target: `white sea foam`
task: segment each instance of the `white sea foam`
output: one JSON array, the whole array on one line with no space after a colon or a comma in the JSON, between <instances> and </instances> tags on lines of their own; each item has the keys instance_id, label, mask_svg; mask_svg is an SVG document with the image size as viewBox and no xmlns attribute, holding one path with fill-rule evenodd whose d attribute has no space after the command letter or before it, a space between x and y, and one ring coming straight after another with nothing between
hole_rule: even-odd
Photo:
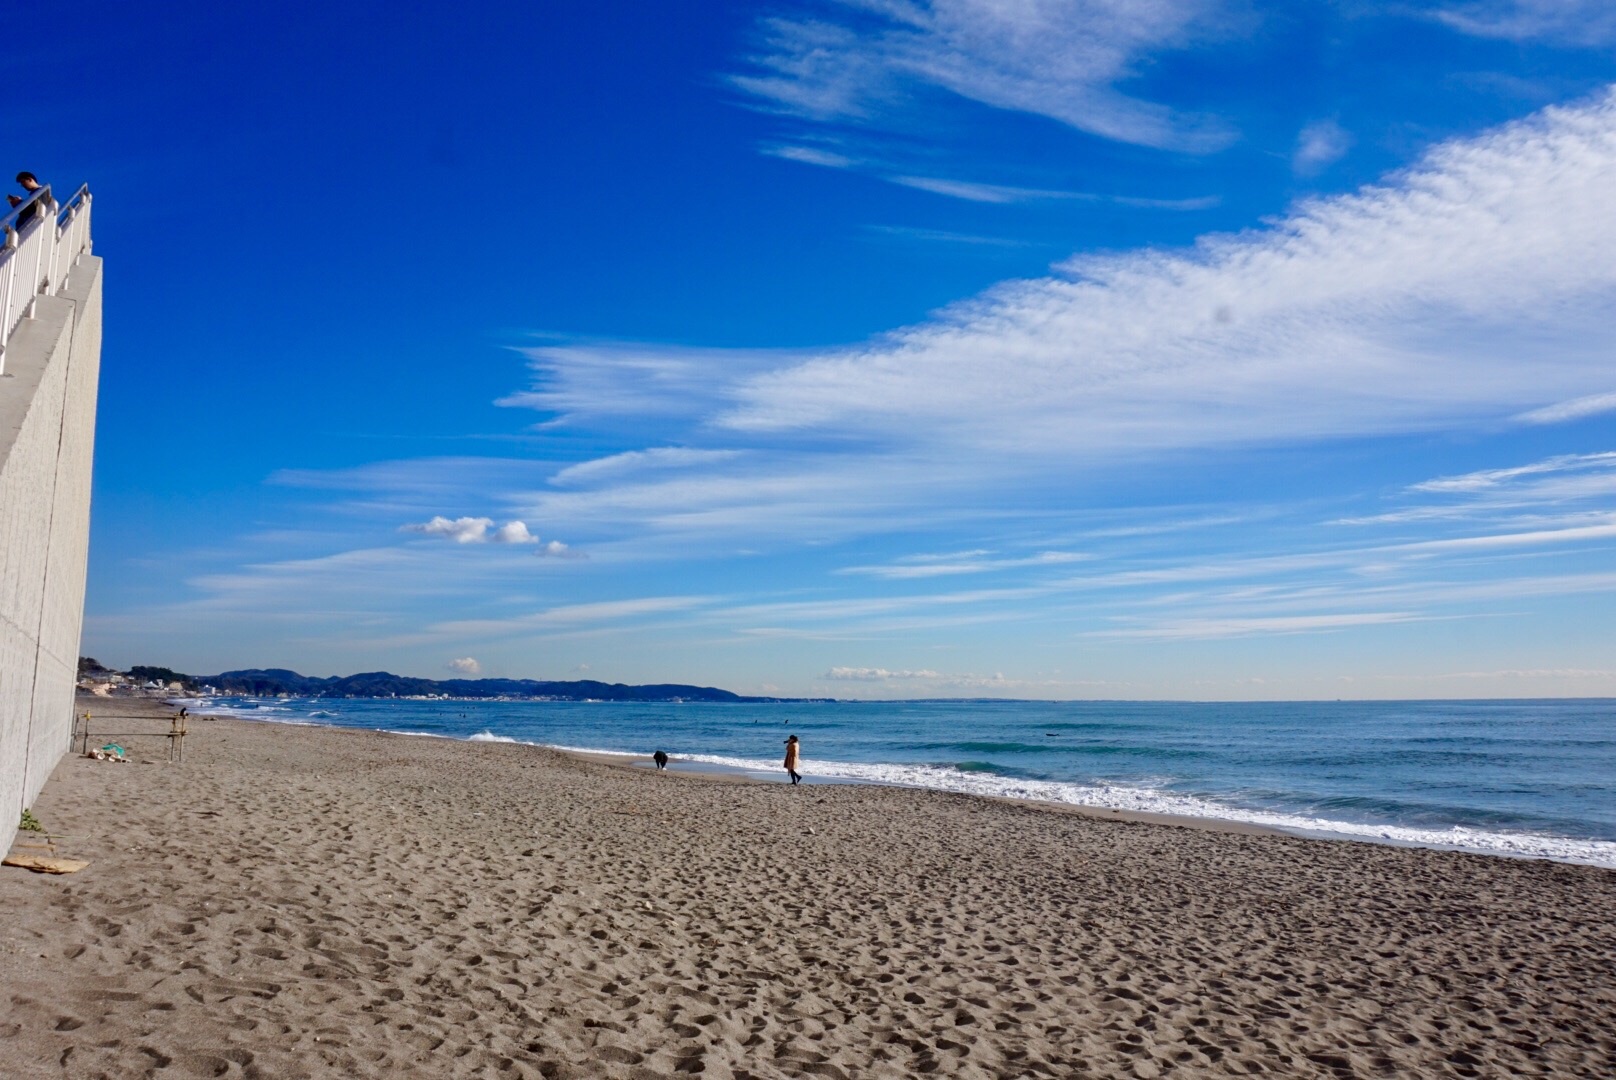
<instances>
[{"instance_id":1,"label":"white sea foam","mask_svg":"<svg viewBox=\"0 0 1616 1080\"><path fill-rule=\"evenodd\" d=\"M524 741L510 737L496 734L486 730L469 736L467 741L519 744Z\"/></svg>"},{"instance_id":2,"label":"white sea foam","mask_svg":"<svg viewBox=\"0 0 1616 1080\"><path fill-rule=\"evenodd\" d=\"M535 742L530 745L542 745L548 748L564 752L627 758L649 758L650 755L639 752L540 743ZM696 761L702 759L693 755L686 755L678 758L678 760Z\"/></svg>"},{"instance_id":3,"label":"white sea foam","mask_svg":"<svg viewBox=\"0 0 1616 1080\"><path fill-rule=\"evenodd\" d=\"M1098 809L1131 811L1259 825L1301 835L1362 840L1497 855L1547 859L1616 868L1616 842L1502 832L1458 826L1442 829L1367 824L1244 808L1143 786L1112 784L1088 784L1020 779L929 765L851 763L813 760L803 775L1055 803ZM753 772L779 772L779 762L714 755L680 755L677 760L706 763Z\"/></svg>"}]
</instances>

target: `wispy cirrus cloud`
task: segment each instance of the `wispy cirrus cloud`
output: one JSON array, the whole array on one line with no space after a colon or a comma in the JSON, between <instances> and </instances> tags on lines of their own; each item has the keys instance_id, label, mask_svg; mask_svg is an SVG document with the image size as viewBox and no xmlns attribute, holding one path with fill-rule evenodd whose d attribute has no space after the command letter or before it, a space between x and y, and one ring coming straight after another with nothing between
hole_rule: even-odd
<instances>
[{"instance_id":1,"label":"wispy cirrus cloud","mask_svg":"<svg viewBox=\"0 0 1616 1080\"><path fill-rule=\"evenodd\" d=\"M1616 538L1616 515L1604 515L1604 520L1594 524L1578 525L1561 528L1538 529L1413 542L1396 546L1398 551L1441 551L1476 550L1498 548L1522 548L1603 541Z\"/></svg>"},{"instance_id":2,"label":"wispy cirrus cloud","mask_svg":"<svg viewBox=\"0 0 1616 1080\"><path fill-rule=\"evenodd\" d=\"M1002 204L1050 200L1094 202L1167 210L1190 211L1209 209L1220 202L1219 196L1208 196L1174 199L1099 194L1080 191L1032 188L984 183L947 178L907 175L891 175L884 177L896 184L945 196L980 203Z\"/></svg>"},{"instance_id":3,"label":"wispy cirrus cloud","mask_svg":"<svg viewBox=\"0 0 1616 1080\"><path fill-rule=\"evenodd\" d=\"M954 231L904 226L882 225L869 225L865 228L872 233L912 240L986 247L1015 248L1031 246L1029 241L964 233Z\"/></svg>"},{"instance_id":4,"label":"wispy cirrus cloud","mask_svg":"<svg viewBox=\"0 0 1616 1080\"><path fill-rule=\"evenodd\" d=\"M843 169L850 168L858 163L856 159L845 154L814 147L795 144L768 144L761 149L764 154L787 160L830 168Z\"/></svg>"},{"instance_id":5,"label":"wispy cirrus cloud","mask_svg":"<svg viewBox=\"0 0 1616 1080\"><path fill-rule=\"evenodd\" d=\"M1564 423L1616 410L1616 391L1578 397L1569 401L1559 402L1523 413L1514 419L1530 424L1553 424Z\"/></svg>"},{"instance_id":6,"label":"wispy cirrus cloud","mask_svg":"<svg viewBox=\"0 0 1616 1080\"><path fill-rule=\"evenodd\" d=\"M1083 553L1059 551L1042 551L1027 556L991 557L992 552L979 550L944 556L928 555L909 556L886 564L845 567L838 573L896 580L951 576L1061 565L1085 561L1094 557Z\"/></svg>"},{"instance_id":7,"label":"wispy cirrus cloud","mask_svg":"<svg viewBox=\"0 0 1616 1080\"><path fill-rule=\"evenodd\" d=\"M889 177L894 183L945 196L983 203L1006 203L1048 199L1088 199L1093 197L1077 192L1037 189L963 181L945 178L900 175Z\"/></svg>"},{"instance_id":8,"label":"wispy cirrus cloud","mask_svg":"<svg viewBox=\"0 0 1616 1080\"><path fill-rule=\"evenodd\" d=\"M623 344L530 349L539 385L504 402L545 410L569 425L669 423L691 443L759 449L781 439L843 437L851 448L880 444L889 467L899 446L918 462L970 448L978 471L1081 468L1081 463L1191 448L1425 431L1500 419L1607 390L1610 356L1606 313L1616 301L1616 201L1616 96L1608 90L1589 100L1435 148L1415 167L1352 195L1313 200L1263 231L1206 239L1190 251L1147 251L1067 262L1061 276L1005 284L932 319L851 348L811 351L660 349Z\"/></svg>"},{"instance_id":9,"label":"wispy cirrus cloud","mask_svg":"<svg viewBox=\"0 0 1616 1080\"><path fill-rule=\"evenodd\" d=\"M1103 138L1152 147L1207 153L1227 145L1233 135L1225 124L1213 118L1182 114L1164 105L1135 98L1117 89L1148 55L1182 47L1217 31L1223 6L1213 0L1046 0L1040 3L987 4L971 0L846 0L815 6L815 14L764 20L746 71L731 76L731 83L764 108L820 122L899 126L918 95L939 91L988 106L1038 115Z\"/></svg>"},{"instance_id":10,"label":"wispy cirrus cloud","mask_svg":"<svg viewBox=\"0 0 1616 1080\"><path fill-rule=\"evenodd\" d=\"M643 618L691 611L711 604L714 598L707 596L675 596L634 597L616 600L551 606L540 610L502 618L451 620L431 624L422 632L427 639L463 639L496 638L517 634L559 630L577 631L606 625L630 623Z\"/></svg>"},{"instance_id":11,"label":"wispy cirrus cloud","mask_svg":"<svg viewBox=\"0 0 1616 1080\"><path fill-rule=\"evenodd\" d=\"M1591 471L1616 471L1616 451L1589 454L1559 455L1524 465L1474 471L1460 475L1434 478L1411 485L1411 491L1469 494L1494 491L1506 487L1517 487L1520 480L1569 473L1581 473Z\"/></svg>"},{"instance_id":12,"label":"wispy cirrus cloud","mask_svg":"<svg viewBox=\"0 0 1616 1080\"><path fill-rule=\"evenodd\" d=\"M942 672L929 669L890 669L878 667L834 666L819 677L827 684L862 684L858 693L887 691L909 695L920 693L963 693L1002 696L1012 693L1070 693L1081 690L1090 691L1099 687L1125 685L1107 680L1035 679L1007 677L1002 671L989 674Z\"/></svg>"},{"instance_id":13,"label":"wispy cirrus cloud","mask_svg":"<svg viewBox=\"0 0 1616 1080\"><path fill-rule=\"evenodd\" d=\"M535 385L497 400L498 405L530 409L554 415L553 423L609 425L613 421L632 420L637 431L648 418L669 423L699 423L728 400L729 381L778 366L792 355L791 351L702 348L611 342L527 346L519 350L528 360L535 377Z\"/></svg>"},{"instance_id":14,"label":"wispy cirrus cloud","mask_svg":"<svg viewBox=\"0 0 1616 1080\"><path fill-rule=\"evenodd\" d=\"M560 469L549 479L552 484L565 487L617 479L654 472L709 466L730 462L743 454L740 450L697 449L682 447L659 447L640 451L629 451L583 462Z\"/></svg>"},{"instance_id":15,"label":"wispy cirrus cloud","mask_svg":"<svg viewBox=\"0 0 1616 1080\"><path fill-rule=\"evenodd\" d=\"M1616 10L1605 0L1472 0L1439 7L1430 16L1464 33L1521 42L1543 40L1582 46L1601 46L1616 41Z\"/></svg>"},{"instance_id":16,"label":"wispy cirrus cloud","mask_svg":"<svg viewBox=\"0 0 1616 1080\"><path fill-rule=\"evenodd\" d=\"M1049 493L1117 466L1195 451L1494 426L1528 410L1609 391L1609 312L1616 303L1616 200L1616 93L1605 93L1433 150L1417 166L1354 194L1310 201L1265 229L1208 239L1184 252L1148 250L1069 262L1061 276L1005 284L927 321L848 348L812 350L702 350L602 344L532 348L536 387L506 399L578 428L658 433L671 445L621 453L555 471L552 482L505 492L514 517L559 521L595 533L719 535L745 542L763 537L846 537L991 513L1001 490Z\"/></svg>"},{"instance_id":17,"label":"wispy cirrus cloud","mask_svg":"<svg viewBox=\"0 0 1616 1080\"><path fill-rule=\"evenodd\" d=\"M737 403L717 420L732 431L867 434L1010 450L1103 452L1427 430L1563 400L1609 385L1605 313L1616 298L1616 265L1605 255L1616 242L1616 213L1605 193L1616 181L1616 97L1608 91L1579 106L1553 109L1482 136L1439 145L1416 167L1353 195L1309 202L1268 230L1204 240L1195 250L1073 260L1060 277L1010 284L863 347L839 351L742 378L726 391Z\"/></svg>"},{"instance_id":18,"label":"wispy cirrus cloud","mask_svg":"<svg viewBox=\"0 0 1616 1080\"><path fill-rule=\"evenodd\" d=\"M1423 620L1423 616L1410 612L1355 612L1233 618L1165 619L1150 625L1095 631L1091 636L1127 639L1200 640L1267 635L1314 633Z\"/></svg>"}]
</instances>

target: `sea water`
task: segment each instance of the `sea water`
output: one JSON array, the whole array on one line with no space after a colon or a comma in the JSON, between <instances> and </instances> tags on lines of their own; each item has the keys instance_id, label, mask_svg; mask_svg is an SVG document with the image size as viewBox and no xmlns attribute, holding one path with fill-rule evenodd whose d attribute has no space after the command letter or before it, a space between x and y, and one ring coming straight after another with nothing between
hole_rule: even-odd
<instances>
[{"instance_id":1,"label":"sea water","mask_svg":"<svg viewBox=\"0 0 1616 1080\"><path fill-rule=\"evenodd\" d=\"M644 757L661 748L679 763L734 769L782 780L783 741L793 733L802 741L802 772L812 781L867 782L1252 823L1292 832L1616 866L1616 700L1215 703L968 701L846 702L752 704L221 698L193 704L194 711L456 738L519 742Z\"/></svg>"}]
</instances>

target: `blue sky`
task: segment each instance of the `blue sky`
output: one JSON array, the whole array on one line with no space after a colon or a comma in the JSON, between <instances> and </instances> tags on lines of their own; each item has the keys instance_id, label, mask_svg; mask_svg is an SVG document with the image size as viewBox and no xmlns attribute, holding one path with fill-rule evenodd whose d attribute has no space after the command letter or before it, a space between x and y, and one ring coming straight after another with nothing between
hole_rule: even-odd
<instances>
[{"instance_id":1,"label":"blue sky","mask_svg":"<svg viewBox=\"0 0 1616 1080\"><path fill-rule=\"evenodd\" d=\"M832 1L763 4L487 3L420 11L340 0L316 5L83 4L70 32L19 36L2 60L10 85L54 89L9 114L13 167L95 192L95 249L107 259L105 338L85 652L112 664L159 663L200 674L235 667L697 682L748 692L873 697L1238 698L1616 695L1616 378L1611 333L1616 274L1616 15L1606 2Z\"/></svg>"}]
</instances>

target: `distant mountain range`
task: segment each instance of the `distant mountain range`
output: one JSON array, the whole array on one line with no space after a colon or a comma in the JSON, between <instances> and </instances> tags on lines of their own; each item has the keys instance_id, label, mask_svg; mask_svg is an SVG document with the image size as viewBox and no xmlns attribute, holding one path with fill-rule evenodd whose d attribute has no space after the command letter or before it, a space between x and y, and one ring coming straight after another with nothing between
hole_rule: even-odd
<instances>
[{"instance_id":1,"label":"distant mountain range","mask_svg":"<svg viewBox=\"0 0 1616 1080\"><path fill-rule=\"evenodd\" d=\"M463 679L435 680L375 672L323 678L305 676L287 669L245 669L204 676L182 676L180 680L191 686L210 685L222 691L264 696L283 694L304 697L375 697L445 695L463 698L511 697L571 701L595 700L648 702L685 701L712 702L774 702L792 699L741 696L723 689L677 684L631 686L590 680L550 681L523 679Z\"/></svg>"}]
</instances>

